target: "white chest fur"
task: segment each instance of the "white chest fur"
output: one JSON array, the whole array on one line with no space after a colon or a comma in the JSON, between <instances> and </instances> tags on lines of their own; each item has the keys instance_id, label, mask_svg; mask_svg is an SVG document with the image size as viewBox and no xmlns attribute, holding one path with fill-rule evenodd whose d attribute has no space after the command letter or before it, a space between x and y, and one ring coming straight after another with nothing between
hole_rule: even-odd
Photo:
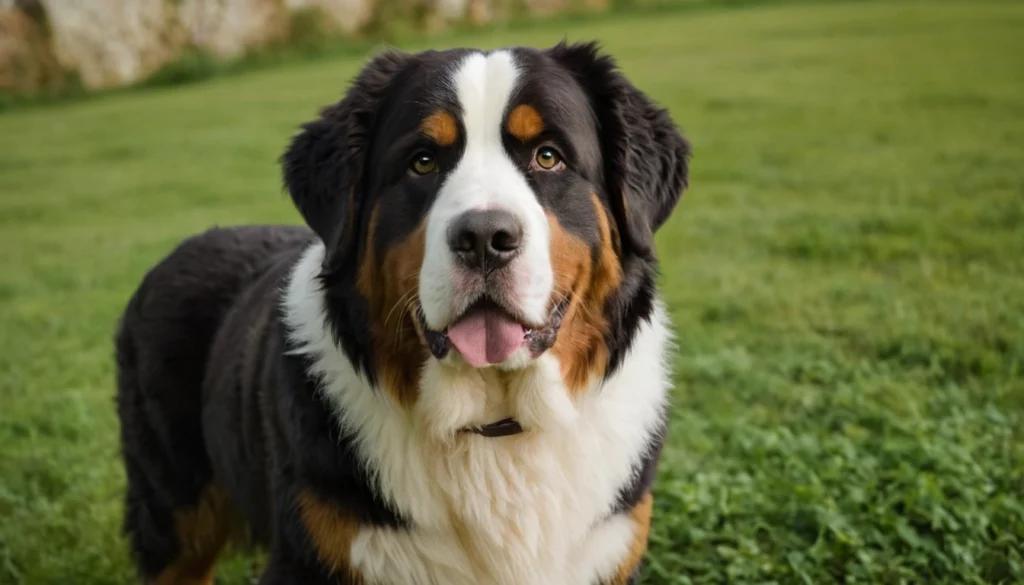
<instances>
[{"instance_id":1,"label":"white chest fur","mask_svg":"<svg viewBox=\"0 0 1024 585\"><path fill-rule=\"evenodd\" d=\"M340 425L356 437L356 446L383 497L414 526L408 530L363 529L353 543L349 558L368 583L380 585L593 585L612 574L629 553L635 529L628 516L610 516L619 488L628 481L660 422L670 382L663 358L670 341L666 315L659 304L651 321L641 328L632 350L614 376L571 399L562 385L556 360L547 354L524 371L500 374L456 369L431 361L424 372L419 403L412 411L397 407L384 392L373 392L336 347L324 327L323 300L314 277L324 250L317 244L306 252L295 270L285 298L286 321L301 352L314 358L314 371L322 377L324 392L334 404ZM473 435L435 435L436 421L477 417L497 408L519 419L528 432L514 437L490 438Z\"/></svg>"}]
</instances>

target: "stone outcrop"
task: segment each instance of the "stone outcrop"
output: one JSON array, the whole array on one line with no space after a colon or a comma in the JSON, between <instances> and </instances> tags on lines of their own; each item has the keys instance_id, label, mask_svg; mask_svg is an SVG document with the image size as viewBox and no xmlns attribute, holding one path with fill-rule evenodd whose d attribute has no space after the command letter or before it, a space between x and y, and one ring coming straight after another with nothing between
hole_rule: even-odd
<instances>
[{"instance_id":1,"label":"stone outcrop","mask_svg":"<svg viewBox=\"0 0 1024 585\"><path fill-rule=\"evenodd\" d=\"M183 29L188 45L221 58L235 58L254 48L286 42L289 32L289 14L283 0L177 0L177 20L174 24ZM119 3L126 0L112 0Z\"/></svg>"},{"instance_id":2,"label":"stone outcrop","mask_svg":"<svg viewBox=\"0 0 1024 585\"><path fill-rule=\"evenodd\" d=\"M368 0L284 0L285 7L292 13L304 10L316 11L323 19L323 28L328 31L333 30L348 34L354 34L367 24L372 19L374 4Z\"/></svg>"},{"instance_id":3,"label":"stone outcrop","mask_svg":"<svg viewBox=\"0 0 1024 585\"><path fill-rule=\"evenodd\" d=\"M510 14L509 6L515 4L528 14L546 15L564 11L572 4L591 8L607 6L608 0L0 0L0 93L31 93L59 89L75 82L88 90L118 87L137 83L191 51L226 60L234 59L254 50L286 44L312 29L321 34L356 36L368 27L415 15L421 26L434 30L459 19L478 24Z\"/></svg>"},{"instance_id":4,"label":"stone outcrop","mask_svg":"<svg viewBox=\"0 0 1024 585\"><path fill-rule=\"evenodd\" d=\"M31 92L44 88L56 88L63 82L64 74L55 56L45 27L31 10L15 4L14 0L0 0L0 88L19 93Z\"/></svg>"},{"instance_id":5,"label":"stone outcrop","mask_svg":"<svg viewBox=\"0 0 1024 585\"><path fill-rule=\"evenodd\" d=\"M89 89L113 87L124 85L143 78L175 57L186 41L173 24L175 19L175 4L164 0L38 0L44 11L45 24L53 51L63 69L75 73L82 84Z\"/></svg>"}]
</instances>

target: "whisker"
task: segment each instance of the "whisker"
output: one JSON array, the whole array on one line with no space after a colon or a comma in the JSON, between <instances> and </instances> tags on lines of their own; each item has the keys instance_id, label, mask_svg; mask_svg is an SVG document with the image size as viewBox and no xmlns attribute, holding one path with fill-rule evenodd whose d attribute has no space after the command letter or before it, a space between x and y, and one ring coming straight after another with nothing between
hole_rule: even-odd
<instances>
[{"instance_id":1,"label":"whisker","mask_svg":"<svg viewBox=\"0 0 1024 585\"><path fill-rule=\"evenodd\" d=\"M575 306L580 313L582 313L585 319L592 322L595 321L595 316L590 308L584 303L577 303ZM554 287L554 292L560 296L559 303L563 302L569 299L572 294L571 290L564 289L556 283Z\"/></svg>"},{"instance_id":2,"label":"whisker","mask_svg":"<svg viewBox=\"0 0 1024 585\"><path fill-rule=\"evenodd\" d=\"M406 300L406 298L417 293L416 289L410 289L397 300L389 312L385 320L384 325L385 330L391 317L394 313L397 308Z\"/></svg>"},{"instance_id":3,"label":"whisker","mask_svg":"<svg viewBox=\"0 0 1024 585\"><path fill-rule=\"evenodd\" d=\"M399 323L401 321L401 317L409 314L414 320L416 317L413 312L418 304L419 298L419 294L415 294L405 302L400 311ZM398 333L396 336L395 348L400 347L403 339L405 327L398 327Z\"/></svg>"}]
</instances>

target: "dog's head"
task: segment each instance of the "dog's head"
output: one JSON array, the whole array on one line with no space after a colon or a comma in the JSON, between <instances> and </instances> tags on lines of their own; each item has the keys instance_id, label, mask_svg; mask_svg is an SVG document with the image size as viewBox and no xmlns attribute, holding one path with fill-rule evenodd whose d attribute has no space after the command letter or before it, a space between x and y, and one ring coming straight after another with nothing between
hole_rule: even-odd
<instances>
[{"instance_id":1,"label":"dog's head","mask_svg":"<svg viewBox=\"0 0 1024 585\"><path fill-rule=\"evenodd\" d=\"M346 354L366 376L404 405L415 404L421 391L425 365L457 372L487 371L498 377L533 367L541 358L555 360L567 393L577 392L614 370L639 327L654 309L654 234L670 215L687 184L689 145L665 112L628 81L594 44L561 44L546 50L519 47L488 52L464 49L414 54L387 52L374 57L363 69L340 102L329 107L295 136L283 158L285 183L304 219L325 243L322 278L328 297L328 315Z\"/></svg>"}]
</instances>

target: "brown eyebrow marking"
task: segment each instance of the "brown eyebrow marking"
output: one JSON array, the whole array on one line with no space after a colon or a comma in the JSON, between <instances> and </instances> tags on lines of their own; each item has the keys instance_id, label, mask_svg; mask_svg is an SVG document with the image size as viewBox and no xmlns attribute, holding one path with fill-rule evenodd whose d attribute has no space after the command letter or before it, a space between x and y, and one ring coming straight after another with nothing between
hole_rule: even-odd
<instances>
[{"instance_id":1,"label":"brown eyebrow marking","mask_svg":"<svg viewBox=\"0 0 1024 585\"><path fill-rule=\"evenodd\" d=\"M453 115L445 111L436 111L421 122L420 129L423 133L432 139L440 146L450 146L457 141L459 134L457 123Z\"/></svg>"},{"instance_id":2,"label":"brown eyebrow marking","mask_svg":"<svg viewBox=\"0 0 1024 585\"><path fill-rule=\"evenodd\" d=\"M506 123L509 133L516 138L522 141L528 141L538 136L544 129L545 124L543 119L539 112L531 105L522 104L517 106L510 112Z\"/></svg>"}]
</instances>

